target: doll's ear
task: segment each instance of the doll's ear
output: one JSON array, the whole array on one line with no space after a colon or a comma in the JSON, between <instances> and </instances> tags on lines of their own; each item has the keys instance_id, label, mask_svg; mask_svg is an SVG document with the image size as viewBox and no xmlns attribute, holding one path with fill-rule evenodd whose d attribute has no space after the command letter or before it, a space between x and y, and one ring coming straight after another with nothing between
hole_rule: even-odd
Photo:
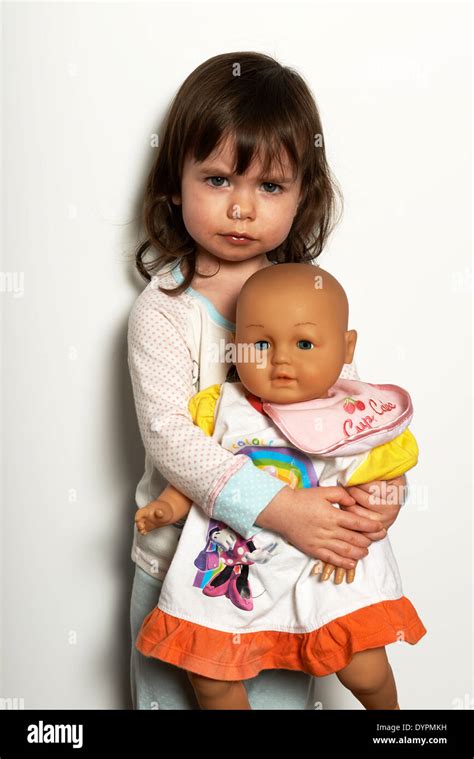
<instances>
[{"instance_id":1,"label":"doll's ear","mask_svg":"<svg viewBox=\"0 0 474 759\"><path fill-rule=\"evenodd\" d=\"M356 330L350 330L345 333L346 350L345 357L345 364L351 364L353 359L354 354L357 341L357 334Z\"/></svg>"}]
</instances>

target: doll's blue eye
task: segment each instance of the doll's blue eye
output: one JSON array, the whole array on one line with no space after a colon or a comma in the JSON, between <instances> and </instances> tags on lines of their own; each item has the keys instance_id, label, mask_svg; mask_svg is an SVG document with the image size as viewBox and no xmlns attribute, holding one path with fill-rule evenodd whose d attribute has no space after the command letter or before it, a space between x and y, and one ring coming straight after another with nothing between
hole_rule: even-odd
<instances>
[{"instance_id":1,"label":"doll's blue eye","mask_svg":"<svg viewBox=\"0 0 474 759\"><path fill-rule=\"evenodd\" d=\"M258 350L264 350L267 348L263 347L258 347L261 346L262 344L266 344L266 346L270 346L269 341L264 340L260 340L255 343L255 347L256 346Z\"/></svg>"},{"instance_id":2,"label":"doll's blue eye","mask_svg":"<svg viewBox=\"0 0 474 759\"><path fill-rule=\"evenodd\" d=\"M314 346L312 342L307 340L299 340L297 343L298 347L300 347L304 350L309 350L313 348Z\"/></svg>"}]
</instances>

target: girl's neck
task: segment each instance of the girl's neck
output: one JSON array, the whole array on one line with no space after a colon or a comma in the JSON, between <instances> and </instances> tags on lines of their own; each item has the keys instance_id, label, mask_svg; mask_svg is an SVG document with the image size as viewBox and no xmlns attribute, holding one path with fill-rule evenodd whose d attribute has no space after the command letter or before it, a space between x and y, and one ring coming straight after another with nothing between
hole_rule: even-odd
<instances>
[{"instance_id":1,"label":"girl's neck","mask_svg":"<svg viewBox=\"0 0 474 759\"><path fill-rule=\"evenodd\" d=\"M243 284L253 273L271 264L266 255L267 254L260 254L250 259L239 261L228 261L219 259L206 251L201 251L198 251L196 259L196 272L193 279L193 288L197 285L212 282L213 286L225 284L227 285L234 284L238 292ZM183 260L183 273L187 273L188 263L186 259Z\"/></svg>"},{"instance_id":2,"label":"girl's neck","mask_svg":"<svg viewBox=\"0 0 474 759\"><path fill-rule=\"evenodd\" d=\"M255 272L272 264L264 254L242 261L224 261L206 252L198 252L196 263L196 271L191 284L194 289L207 297L223 317L235 324L237 298L244 283ZM184 258L181 264L183 276L188 273L188 260Z\"/></svg>"}]
</instances>

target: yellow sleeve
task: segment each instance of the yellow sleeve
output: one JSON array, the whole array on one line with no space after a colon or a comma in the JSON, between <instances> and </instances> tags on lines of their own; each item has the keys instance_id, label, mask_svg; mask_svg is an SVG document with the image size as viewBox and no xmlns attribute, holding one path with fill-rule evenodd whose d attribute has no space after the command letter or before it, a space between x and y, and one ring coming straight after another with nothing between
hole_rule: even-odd
<instances>
[{"instance_id":1,"label":"yellow sleeve","mask_svg":"<svg viewBox=\"0 0 474 759\"><path fill-rule=\"evenodd\" d=\"M415 437L407 427L401 434L392 440L369 451L360 464L350 475L347 486L361 484L377 480L388 480L400 476L418 463L418 447Z\"/></svg>"},{"instance_id":2,"label":"yellow sleeve","mask_svg":"<svg viewBox=\"0 0 474 759\"><path fill-rule=\"evenodd\" d=\"M214 420L216 405L220 396L221 384L215 384L208 387L192 396L188 404L188 408L194 423L202 429L206 435L212 436L214 429Z\"/></svg>"}]
</instances>

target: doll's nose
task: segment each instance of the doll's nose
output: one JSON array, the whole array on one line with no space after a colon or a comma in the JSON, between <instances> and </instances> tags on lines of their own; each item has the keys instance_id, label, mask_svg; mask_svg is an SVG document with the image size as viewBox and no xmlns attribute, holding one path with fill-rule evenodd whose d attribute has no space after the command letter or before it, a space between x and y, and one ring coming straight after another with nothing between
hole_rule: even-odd
<instances>
[{"instance_id":1,"label":"doll's nose","mask_svg":"<svg viewBox=\"0 0 474 759\"><path fill-rule=\"evenodd\" d=\"M288 351L282 347L277 346L274 350L272 361L273 364L278 365L285 364L289 364Z\"/></svg>"}]
</instances>

